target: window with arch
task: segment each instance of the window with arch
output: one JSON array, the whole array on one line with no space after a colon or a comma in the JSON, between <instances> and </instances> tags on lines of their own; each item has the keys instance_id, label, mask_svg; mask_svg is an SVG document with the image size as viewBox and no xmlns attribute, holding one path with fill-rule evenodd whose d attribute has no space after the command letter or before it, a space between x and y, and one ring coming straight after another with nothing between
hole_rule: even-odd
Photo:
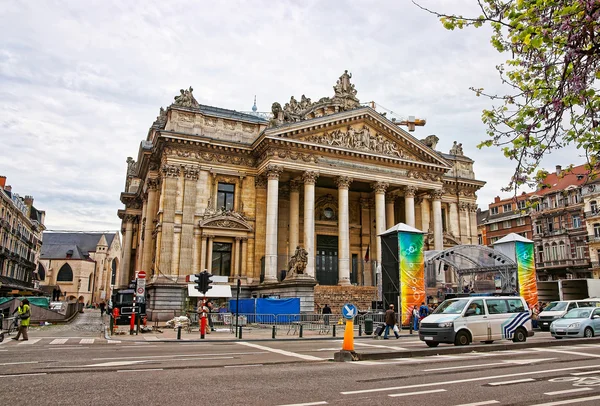
<instances>
[{"instance_id":1,"label":"window with arch","mask_svg":"<svg viewBox=\"0 0 600 406\"><path fill-rule=\"evenodd\" d=\"M558 258L559 260L563 260L566 259L566 250L565 243L562 241L560 241L559 245Z\"/></svg>"},{"instance_id":2,"label":"window with arch","mask_svg":"<svg viewBox=\"0 0 600 406\"><path fill-rule=\"evenodd\" d=\"M38 264L38 276L40 281L44 281L46 273L44 267L43 268L42 264Z\"/></svg>"},{"instance_id":3,"label":"window with arch","mask_svg":"<svg viewBox=\"0 0 600 406\"><path fill-rule=\"evenodd\" d=\"M558 259L558 252L557 245L556 243L552 243L551 250L551 258L554 262L555 261Z\"/></svg>"},{"instance_id":4,"label":"window with arch","mask_svg":"<svg viewBox=\"0 0 600 406\"><path fill-rule=\"evenodd\" d=\"M72 282L73 280L73 273L72 269L69 264L64 264L60 269L57 275L57 282Z\"/></svg>"},{"instance_id":5,"label":"window with arch","mask_svg":"<svg viewBox=\"0 0 600 406\"><path fill-rule=\"evenodd\" d=\"M594 200L590 202L590 209L593 214L596 214L598 211L598 207L597 202L598 201Z\"/></svg>"},{"instance_id":6,"label":"window with arch","mask_svg":"<svg viewBox=\"0 0 600 406\"><path fill-rule=\"evenodd\" d=\"M600 223L595 223L594 226L594 237L596 238L600 238Z\"/></svg>"}]
</instances>

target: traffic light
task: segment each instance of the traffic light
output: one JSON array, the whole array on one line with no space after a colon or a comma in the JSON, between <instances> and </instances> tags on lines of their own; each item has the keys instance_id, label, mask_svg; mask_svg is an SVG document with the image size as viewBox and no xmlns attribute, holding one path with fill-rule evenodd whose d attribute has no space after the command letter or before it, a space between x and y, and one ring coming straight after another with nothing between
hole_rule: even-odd
<instances>
[{"instance_id":1,"label":"traffic light","mask_svg":"<svg viewBox=\"0 0 600 406\"><path fill-rule=\"evenodd\" d=\"M196 278L196 282L197 284L196 289L204 294L206 294L207 291L213 287L209 285L212 283L212 279L211 279L213 275L209 273L205 270L199 274L195 274Z\"/></svg>"}]
</instances>

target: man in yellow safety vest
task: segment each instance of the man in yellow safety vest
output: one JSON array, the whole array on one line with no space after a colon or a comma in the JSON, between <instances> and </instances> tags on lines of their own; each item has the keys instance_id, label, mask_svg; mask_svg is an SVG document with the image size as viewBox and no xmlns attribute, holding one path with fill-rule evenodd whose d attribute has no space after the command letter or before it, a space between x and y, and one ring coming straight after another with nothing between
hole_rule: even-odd
<instances>
[{"instance_id":1,"label":"man in yellow safety vest","mask_svg":"<svg viewBox=\"0 0 600 406\"><path fill-rule=\"evenodd\" d=\"M23 335L23 341L28 341L28 335L27 331L30 324L31 311L28 299L22 299L20 305L17 309L20 320L20 324L17 336L12 338L14 340L18 340L21 335Z\"/></svg>"}]
</instances>

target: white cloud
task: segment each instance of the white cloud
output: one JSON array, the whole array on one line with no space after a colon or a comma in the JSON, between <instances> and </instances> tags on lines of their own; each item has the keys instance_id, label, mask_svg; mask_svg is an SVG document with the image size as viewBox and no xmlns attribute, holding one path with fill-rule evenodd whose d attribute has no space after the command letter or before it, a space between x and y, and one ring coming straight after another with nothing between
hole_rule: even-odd
<instances>
[{"instance_id":1,"label":"white cloud","mask_svg":"<svg viewBox=\"0 0 600 406\"><path fill-rule=\"evenodd\" d=\"M435 17L416 8L411 2L343 1L272 2L106 1L91 2L50 1L2 2L0 13L4 34L0 39L0 124L2 152L0 171L19 194L34 194L36 206L46 211L49 229L118 229L119 193L123 190L127 156L136 156L139 142L144 139L161 106L169 105L180 89L192 85L198 102L238 110L249 110L256 93L260 110L269 111L272 101L286 102L291 95L305 94L314 100L332 94L332 86L345 68L351 70L361 102L373 100L403 116L414 115L428 118L427 126L413 133L418 139L434 133L440 137L440 149L447 152L455 139L463 143L465 153L476 160L476 176L489 182L480 194L479 205L487 205L509 179L511 166L497 150L477 151L474 146L485 137L485 128L480 121L481 110L490 103L473 95L469 86L499 89L494 65L504 60L489 45L489 29L447 32ZM472 1L422 0L432 8L460 12L477 11Z\"/></svg>"}]
</instances>

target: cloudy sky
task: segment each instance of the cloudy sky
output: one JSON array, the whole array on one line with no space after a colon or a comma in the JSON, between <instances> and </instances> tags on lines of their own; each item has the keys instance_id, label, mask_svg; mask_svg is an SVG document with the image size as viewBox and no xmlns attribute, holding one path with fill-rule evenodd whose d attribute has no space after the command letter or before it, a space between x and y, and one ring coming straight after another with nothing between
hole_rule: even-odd
<instances>
[{"instance_id":1,"label":"cloudy sky","mask_svg":"<svg viewBox=\"0 0 600 406\"><path fill-rule=\"evenodd\" d=\"M475 159L476 177L489 183L477 194L480 207L487 206L500 191L512 174L512 166L497 149L477 150L474 146L487 136L479 117L490 102L471 93L469 86L482 87L490 91L500 88L495 66L507 58L491 48L488 29L446 31L435 17L417 8L409 1L204 1L130 1L88 0L19 2L0 0L0 18L4 28L0 41L0 172L20 195L34 195L36 207L46 211L46 226L53 230L118 230L120 222L115 213L120 208L119 195L124 187L127 156L136 156L140 141L144 139L161 106L168 106L183 87L194 86L194 95L200 103L249 112L256 94L259 111L269 111L273 101L286 102L291 95L305 94L315 100L333 93L332 87L345 68L352 72L360 102L374 101L401 116L413 115L427 119L427 125L413 133L418 139L434 133L441 139L437 149L447 152L455 139L463 144L465 154ZM443 12L477 13L476 0L422 0L421 4ZM547 168L583 161L575 155L560 154L545 162Z\"/></svg>"}]
</instances>

